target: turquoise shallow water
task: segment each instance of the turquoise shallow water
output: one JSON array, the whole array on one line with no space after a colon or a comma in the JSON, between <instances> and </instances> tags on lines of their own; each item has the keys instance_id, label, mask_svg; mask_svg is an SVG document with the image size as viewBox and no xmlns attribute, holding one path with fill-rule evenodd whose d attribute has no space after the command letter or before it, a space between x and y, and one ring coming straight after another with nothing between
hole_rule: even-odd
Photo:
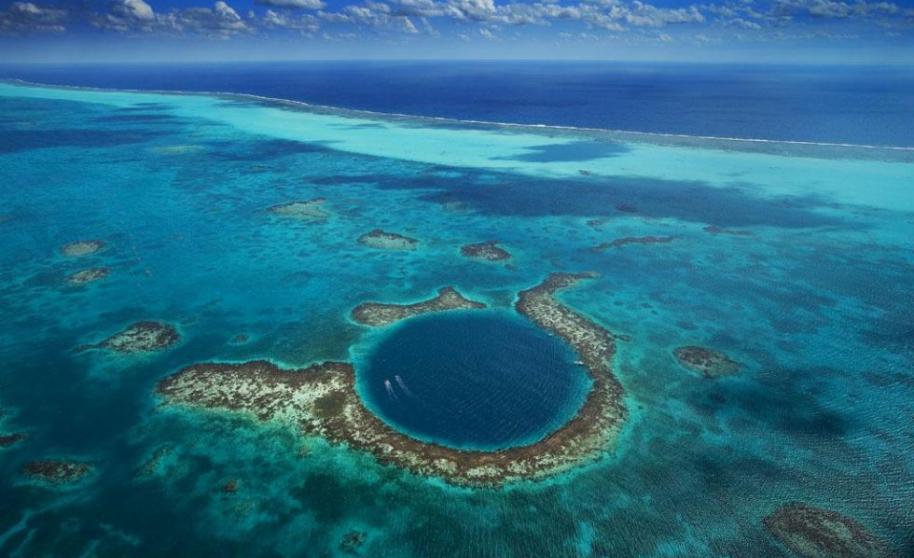
<instances>
[{"instance_id":1,"label":"turquoise shallow water","mask_svg":"<svg viewBox=\"0 0 914 558\"><path fill-rule=\"evenodd\" d=\"M907 152L699 140L682 141L400 119L274 106L250 99L54 89L3 84L0 90L0 404L5 412L0 432L26 431L27 440L0 451L0 554L25 556L136 555L336 556L347 531L364 531L363 556L790 556L762 527L762 518L787 501L801 500L854 516L903 556L914 551L914 328L914 251L914 167ZM562 301L630 341L620 343L614 366L631 412L618 447L596 463L544 482L516 484L500 490L466 490L383 466L364 455L236 417L160 407L152 392L156 381L193 362L266 358L294 367L322 359L366 360L390 331L359 327L348 316L362 300L416 302L449 285L501 312L510 312L517 292L540 282L551 271L597 271L600 277L559 295ZM144 356L74 351L143 318L176 323L183 340L171 350ZM25 461L50 457L92 460L98 469L84 484L59 491L29 484L19 473ZM689 343L722 349L745 366L738 376L709 381L678 366L671 351ZM380 251L358 244L358 236L377 227L419 239L416 251ZM320 197L329 216L322 222L297 221L267 212L274 204ZM460 256L461 244L496 239L514 255L509 265L477 262ZM59 246L79 239L103 239L106 250L80 259L64 258ZM67 286L66 275L96 265L111 268L109 277L84 287ZM669 242L592 248L619 238L672 237ZM151 474L137 474L154 454L162 456ZM227 479L237 479L237 493L220 492Z\"/></svg>"}]
</instances>

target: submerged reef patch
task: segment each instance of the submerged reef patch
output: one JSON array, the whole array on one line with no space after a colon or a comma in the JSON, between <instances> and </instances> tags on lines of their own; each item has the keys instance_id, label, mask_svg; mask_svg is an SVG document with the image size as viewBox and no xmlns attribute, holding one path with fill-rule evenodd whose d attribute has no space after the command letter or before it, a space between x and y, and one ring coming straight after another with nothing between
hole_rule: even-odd
<instances>
[{"instance_id":1,"label":"submerged reef patch","mask_svg":"<svg viewBox=\"0 0 914 558\"><path fill-rule=\"evenodd\" d=\"M315 199L302 201L295 201L277 205L271 207L267 210L274 214L306 221L322 221L328 218L329 214L323 207L325 201L324 197Z\"/></svg>"},{"instance_id":2,"label":"submerged reef patch","mask_svg":"<svg viewBox=\"0 0 914 558\"><path fill-rule=\"evenodd\" d=\"M167 348L179 341L179 334L173 326L153 321L140 321L129 326L125 329L97 344L80 346L77 350L85 350L97 348L101 348L123 353L151 352Z\"/></svg>"},{"instance_id":3,"label":"submerged reef patch","mask_svg":"<svg viewBox=\"0 0 914 558\"><path fill-rule=\"evenodd\" d=\"M392 250L415 250L418 245L418 240L395 233L387 232L380 229L375 229L357 238L359 243L374 248Z\"/></svg>"},{"instance_id":4,"label":"submerged reef patch","mask_svg":"<svg viewBox=\"0 0 914 558\"><path fill-rule=\"evenodd\" d=\"M798 556L805 558L889 558L893 555L884 542L871 534L856 520L833 511L818 508L799 502L792 502L780 508L764 519L764 525L772 535Z\"/></svg>"},{"instance_id":5,"label":"submerged reef patch","mask_svg":"<svg viewBox=\"0 0 914 558\"><path fill-rule=\"evenodd\" d=\"M695 346L685 346L675 349L674 354L681 365L691 370L702 374L708 378L713 378L737 374L742 366L723 353L705 347Z\"/></svg>"},{"instance_id":6,"label":"submerged reef patch","mask_svg":"<svg viewBox=\"0 0 914 558\"><path fill-rule=\"evenodd\" d=\"M0 434L0 448L10 447L22 441L27 438L27 434L20 432L8 434Z\"/></svg>"},{"instance_id":7,"label":"submerged reef patch","mask_svg":"<svg viewBox=\"0 0 914 558\"><path fill-rule=\"evenodd\" d=\"M641 237L625 237L616 239L610 242L605 242L595 246L592 250L596 252L601 252L611 248L619 248L631 244L660 244L672 242L678 237L673 236L645 236Z\"/></svg>"},{"instance_id":8,"label":"submerged reef patch","mask_svg":"<svg viewBox=\"0 0 914 558\"><path fill-rule=\"evenodd\" d=\"M358 554L360 548L364 543L366 539L366 533L358 530L353 530L346 533L342 538L339 545L339 549L343 552L349 554Z\"/></svg>"},{"instance_id":9,"label":"submerged reef patch","mask_svg":"<svg viewBox=\"0 0 914 558\"><path fill-rule=\"evenodd\" d=\"M94 254L104 249L106 245L104 241L98 240L84 240L80 241L72 242L61 247L61 251L65 256L72 257L79 257Z\"/></svg>"},{"instance_id":10,"label":"submerged reef patch","mask_svg":"<svg viewBox=\"0 0 914 558\"><path fill-rule=\"evenodd\" d=\"M297 427L304 435L319 436L333 443L368 452L380 462L392 464L422 475L441 477L454 484L472 486L496 486L510 481L545 477L597 458L612 447L627 413L622 400L623 389L612 373L611 360L615 352L615 336L590 320L565 306L553 297L555 292L592 275L553 274L541 284L520 293L516 310L540 327L562 338L578 353L592 381L591 389L578 413L564 425L533 444L491 451L469 451L419 441L393 429L368 409L355 390L355 370L349 363L325 362L297 370L283 370L270 362L256 361L239 364L204 363L189 366L159 382L157 392L166 403L241 412L261 421L278 421Z\"/></svg>"},{"instance_id":11,"label":"submerged reef patch","mask_svg":"<svg viewBox=\"0 0 914 558\"><path fill-rule=\"evenodd\" d=\"M163 469L163 464L172 454L175 448L170 443L157 448L147 460L143 462L135 472L134 477L138 479L150 478L157 475L161 474Z\"/></svg>"},{"instance_id":12,"label":"submerged reef patch","mask_svg":"<svg viewBox=\"0 0 914 558\"><path fill-rule=\"evenodd\" d=\"M98 268L91 268L79 271L72 274L67 277L67 282L73 285L83 285L100 280L106 277L110 274L110 269L105 267L100 267Z\"/></svg>"},{"instance_id":13,"label":"submerged reef patch","mask_svg":"<svg viewBox=\"0 0 914 558\"><path fill-rule=\"evenodd\" d=\"M461 247L461 254L466 257L474 258L489 261L500 261L510 259L511 255L508 251L498 246L494 239L489 241L465 245Z\"/></svg>"},{"instance_id":14,"label":"submerged reef patch","mask_svg":"<svg viewBox=\"0 0 914 558\"><path fill-rule=\"evenodd\" d=\"M714 225L710 225L703 228L703 231L713 235L721 235L744 236L752 236L753 232L737 229L729 228L725 228Z\"/></svg>"},{"instance_id":15,"label":"submerged reef patch","mask_svg":"<svg viewBox=\"0 0 914 558\"><path fill-rule=\"evenodd\" d=\"M94 468L93 464L84 462L57 460L39 460L27 463L23 468L23 473L30 478L48 483L57 485L64 484L72 484L86 477Z\"/></svg>"},{"instance_id":16,"label":"submerged reef patch","mask_svg":"<svg viewBox=\"0 0 914 558\"><path fill-rule=\"evenodd\" d=\"M471 300L464 297L452 287L445 287L440 289L437 296L431 299L411 304L395 304L372 302L366 302L358 305L352 312L353 320L364 325L377 326L384 326L414 316L426 313L460 309L479 309L487 307L484 303Z\"/></svg>"}]
</instances>

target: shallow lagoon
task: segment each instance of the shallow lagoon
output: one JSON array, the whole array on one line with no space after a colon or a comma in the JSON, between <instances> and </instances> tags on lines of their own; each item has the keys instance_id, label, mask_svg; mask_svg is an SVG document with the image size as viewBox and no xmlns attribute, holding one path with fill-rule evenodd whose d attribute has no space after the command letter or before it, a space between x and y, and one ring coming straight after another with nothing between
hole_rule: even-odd
<instances>
[{"instance_id":1,"label":"shallow lagoon","mask_svg":"<svg viewBox=\"0 0 914 558\"><path fill-rule=\"evenodd\" d=\"M764 529L762 519L787 501L801 500L853 516L904 556L914 548L914 439L910 285L914 283L914 168L907 152L829 148L823 153L785 144L749 149L741 143L690 141L686 144L556 130L502 128L277 107L247 99L64 90L0 84L0 192L0 319L2 432L24 431L29 438L0 452L0 553L16 555L125 555L344 555L339 542L352 530L364 533L363 556L790 556ZM390 332L357 326L347 316L363 300L415 302L447 284L499 311L510 311L516 295L553 271L597 271L600 278L560 295L563 302L627 338L613 362L630 412L620 443L598 462L549 480L493 490L470 490L415 476L276 425L261 426L241 417L159 406L152 389L158 380L193 362L266 358L294 367L325 359L363 361ZM72 351L147 318L176 324L183 339L170 350L142 355ZM97 472L77 487L53 489L27 482L19 472L27 461L49 456L93 461ZM739 375L710 380L678 366L674 348L695 344L723 350L744 365ZM419 239L415 251L386 251L361 246L355 239L376 227ZM276 204L324 197L325 221L287 220L267 210ZM514 255L508 266L463 258L459 246L497 238ZM87 238L105 240L106 249L77 259L60 254L62 245ZM66 284L67 275L94 266L110 268L107 278L79 287ZM629 243L593 250L606 242L647 236L673 238L665 243ZM238 483L233 494L220 490L231 479Z\"/></svg>"}]
</instances>

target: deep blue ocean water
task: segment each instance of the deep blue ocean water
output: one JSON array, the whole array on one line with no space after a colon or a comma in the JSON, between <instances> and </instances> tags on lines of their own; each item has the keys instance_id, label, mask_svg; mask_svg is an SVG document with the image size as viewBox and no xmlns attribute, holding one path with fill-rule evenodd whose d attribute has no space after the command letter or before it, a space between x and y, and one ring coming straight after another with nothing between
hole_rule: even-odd
<instances>
[{"instance_id":1,"label":"deep blue ocean water","mask_svg":"<svg viewBox=\"0 0 914 558\"><path fill-rule=\"evenodd\" d=\"M356 554L368 557L795 557L764 529L763 518L789 501L799 500L853 517L902 556L914 555L914 354L910 285L914 284L914 165L907 151L840 149L814 155L780 143L760 153L740 143L708 142L672 145L536 129L518 130L292 111L236 99L0 86L0 427L0 433L25 432L29 438L0 452L0 556L350 556L339 544L354 529L366 536ZM260 424L239 416L163 406L153 392L156 382L192 363L268 358L289 369L325 359L352 361L360 382L375 351L420 320L385 328L360 327L350 319L353 307L365 301L414 303L449 285L500 314L526 325L512 310L517 294L555 271L594 271L599 277L557 295L563 303L624 338L612 363L630 413L619 441L595 462L553 478L495 489L468 490L411 474L279 424ZM847 73L845 90L871 90L856 94L859 136L824 133L830 108L803 117L822 124L823 139L858 143L895 129L893 143L907 146L900 109L909 91L889 87L872 94L874 80L854 83ZM173 323L182 339L173 349L145 355L74 350L146 318ZM796 115L769 104L765 118L726 116L709 117L640 115L642 121L696 132L711 124L756 137L758 125L797 130ZM91 461L96 471L80 485L56 488L30 482L21 473L25 462L50 458ZM695 343L725 352L744 366L738 375L711 380L677 365L674 349ZM269 213L275 204L323 197L328 219L312 223ZM376 227L419 239L414 251L375 250L356 240ZM462 257L459 246L493 239L512 253L509 265ZM107 249L83 258L65 258L60 246L80 239L102 239ZM109 277L81 288L67 283L68 274L99 265L110 269ZM505 102L496 120L517 120L524 108ZM664 236L668 242L610 245L617 239ZM412 368L405 385L433 389ZM136 71L107 73L109 80L143 79ZM811 84L795 101L815 108ZM420 394L447 405L449 391ZM881 120L877 106L895 107L894 117ZM779 85L745 94L775 97ZM672 103L679 93L671 90L654 105ZM232 495L220 490L230 478L238 483ZM451 350L442 334L429 345ZM678 69L663 79L690 80ZM149 85L166 75L149 69ZM70 67L68 76L92 76ZM482 344L500 349L496 336Z\"/></svg>"},{"instance_id":2,"label":"deep blue ocean water","mask_svg":"<svg viewBox=\"0 0 914 558\"><path fill-rule=\"evenodd\" d=\"M481 312L426 317L412 320L393 332L373 350L360 378L361 392L385 420L423 439L456 447L476 449L494 449L532 443L542 438L572 417L582 403L589 383L584 368L574 363L576 357L567 346L521 319Z\"/></svg>"},{"instance_id":3,"label":"deep blue ocean water","mask_svg":"<svg viewBox=\"0 0 914 558\"><path fill-rule=\"evenodd\" d=\"M584 62L490 62L310 62L170 65L53 65L0 67L0 76L53 84L116 88L236 92L346 108L468 120L553 125L707 136L884 145L914 146L914 71L909 67L847 67L650 64Z\"/></svg>"}]
</instances>

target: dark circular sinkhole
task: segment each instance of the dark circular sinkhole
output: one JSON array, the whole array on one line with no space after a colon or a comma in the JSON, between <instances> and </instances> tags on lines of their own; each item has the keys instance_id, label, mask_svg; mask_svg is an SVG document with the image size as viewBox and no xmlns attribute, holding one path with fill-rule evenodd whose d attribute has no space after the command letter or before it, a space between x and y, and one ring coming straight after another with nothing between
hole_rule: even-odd
<instances>
[{"instance_id":1,"label":"dark circular sinkhole","mask_svg":"<svg viewBox=\"0 0 914 558\"><path fill-rule=\"evenodd\" d=\"M570 420L580 408L590 387L590 380L573 351L559 339L544 332L523 318L506 313L471 311L435 314L411 319L398 326L379 341L359 368L359 391L371 409L395 429L421 440L463 449L492 450L534 443Z\"/></svg>"}]
</instances>

